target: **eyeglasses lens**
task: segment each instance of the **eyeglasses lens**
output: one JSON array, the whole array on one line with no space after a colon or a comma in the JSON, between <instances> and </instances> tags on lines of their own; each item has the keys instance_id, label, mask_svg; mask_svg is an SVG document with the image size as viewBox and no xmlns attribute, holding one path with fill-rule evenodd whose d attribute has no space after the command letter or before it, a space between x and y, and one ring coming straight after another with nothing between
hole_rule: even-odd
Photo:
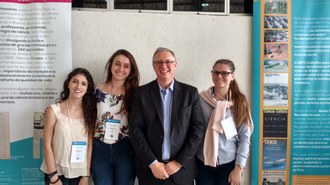
<instances>
[{"instance_id":1,"label":"eyeglasses lens","mask_svg":"<svg viewBox=\"0 0 330 185\"><path fill-rule=\"evenodd\" d=\"M164 65L169 66L175 62L176 61L154 61L153 63L156 65L161 65L166 64Z\"/></svg>"},{"instance_id":2,"label":"eyeglasses lens","mask_svg":"<svg viewBox=\"0 0 330 185\"><path fill-rule=\"evenodd\" d=\"M233 72L223 71L218 71L212 70L214 71L211 71L212 76L217 77L220 75L221 75L221 77L225 78L226 77Z\"/></svg>"}]
</instances>

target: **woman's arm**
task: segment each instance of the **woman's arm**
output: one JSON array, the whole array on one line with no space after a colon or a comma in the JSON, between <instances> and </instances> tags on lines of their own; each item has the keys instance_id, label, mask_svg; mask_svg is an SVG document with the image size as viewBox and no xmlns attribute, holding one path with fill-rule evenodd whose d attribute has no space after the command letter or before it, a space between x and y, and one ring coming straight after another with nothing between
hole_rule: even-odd
<instances>
[{"instance_id":1,"label":"woman's arm","mask_svg":"<svg viewBox=\"0 0 330 185\"><path fill-rule=\"evenodd\" d=\"M46 113L45 117L46 116L44 128L43 133L43 146L44 158L47 169L47 173L49 174L55 172L56 170L55 159L54 152L52 147L52 143L54 132L55 125L56 123L56 118L53 109L50 107L48 107ZM58 178L58 175L55 173L50 179L51 182L55 182Z\"/></svg>"},{"instance_id":2,"label":"woman's arm","mask_svg":"<svg viewBox=\"0 0 330 185\"><path fill-rule=\"evenodd\" d=\"M88 140L87 157L87 173L88 171L87 175L90 176L91 174L91 164L92 152L93 140L93 136L94 138L93 134L89 134Z\"/></svg>"},{"instance_id":3,"label":"woman's arm","mask_svg":"<svg viewBox=\"0 0 330 185\"><path fill-rule=\"evenodd\" d=\"M231 173L230 173L228 181L229 181L230 185L237 185L241 183L243 170L245 166L248 156L249 156L250 140L252 132L250 131L252 131L251 127L244 124L241 124L238 129L238 143L237 154L236 158L235 167Z\"/></svg>"}]
</instances>

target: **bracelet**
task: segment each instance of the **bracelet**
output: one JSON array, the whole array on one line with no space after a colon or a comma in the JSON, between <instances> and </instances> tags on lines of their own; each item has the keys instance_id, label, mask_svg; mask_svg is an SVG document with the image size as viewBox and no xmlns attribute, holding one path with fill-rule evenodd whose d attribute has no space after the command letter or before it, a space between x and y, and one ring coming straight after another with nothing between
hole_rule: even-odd
<instances>
[{"instance_id":1,"label":"bracelet","mask_svg":"<svg viewBox=\"0 0 330 185\"><path fill-rule=\"evenodd\" d=\"M235 165L238 166L240 169L244 169L244 167L240 165Z\"/></svg>"},{"instance_id":2,"label":"bracelet","mask_svg":"<svg viewBox=\"0 0 330 185\"><path fill-rule=\"evenodd\" d=\"M49 178L51 178L55 175L57 174L57 170L56 170L53 172L48 174L49 176Z\"/></svg>"},{"instance_id":3,"label":"bracelet","mask_svg":"<svg viewBox=\"0 0 330 185\"><path fill-rule=\"evenodd\" d=\"M56 180L53 182L50 181L50 184L54 184L58 182L60 179L58 176L57 180Z\"/></svg>"}]
</instances>

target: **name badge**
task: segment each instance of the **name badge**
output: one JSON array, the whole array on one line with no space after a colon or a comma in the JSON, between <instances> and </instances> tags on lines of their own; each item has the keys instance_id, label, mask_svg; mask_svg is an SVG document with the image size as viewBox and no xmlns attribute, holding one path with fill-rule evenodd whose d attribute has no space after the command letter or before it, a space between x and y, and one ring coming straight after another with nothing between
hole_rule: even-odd
<instances>
[{"instance_id":1,"label":"name badge","mask_svg":"<svg viewBox=\"0 0 330 185\"><path fill-rule=\"evenodd\" d=\"M118 140L119 133L120 127L120 120L112 119L108 119L106 122L106 126L104 138L110 140Z\"/></svg>"},{"instance_id":2,"label":"name badge","mask_svg":"<svg viewBox=\"0 0 330 185\"><path fill-rule=\"evenodd\" d=\"M221 121L221 124L222 126L227 140L237 135L237 131L236 126L232 117L232 116L229 117Z\"/></svg>"},{"instance_id":3,"label":"name badge","mask_svg":"<svg viewBox=\"0 0 330 185\"><path fill-rule=\"evenodd\" d=\"M80 142L74 141L76 142L72 142L72 144L71 157L70 162L77 163L81 163L85 162L86 155L87 149L87 143L85 142Z\"/></svg>"}]
</instances>

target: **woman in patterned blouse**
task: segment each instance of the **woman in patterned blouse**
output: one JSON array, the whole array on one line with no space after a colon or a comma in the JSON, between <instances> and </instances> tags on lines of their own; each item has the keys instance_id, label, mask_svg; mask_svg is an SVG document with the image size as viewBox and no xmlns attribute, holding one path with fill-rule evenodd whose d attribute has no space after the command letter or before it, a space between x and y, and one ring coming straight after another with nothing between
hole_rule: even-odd
<instances>
[{"instance_id":1,"label":"woman in patterned blouse","mask_svg":"<svg viewBox=\"0 0 330 185\"><path fill-rule=\"evenodd\" d=\"M126 50L120 49L113 54L108 61L105 67L107 74L106 81L97 85L95 91L97 98L97 116L96 127L93 144L92 161L92 174L95 185L133 185L135 178L135 171L133 159L134 152L128 134L128 126L127 113L130 107L132 92L134 88L138 87L139 83L139 71L135 60L132 54Z\"/></svg>"}]
</instances>

